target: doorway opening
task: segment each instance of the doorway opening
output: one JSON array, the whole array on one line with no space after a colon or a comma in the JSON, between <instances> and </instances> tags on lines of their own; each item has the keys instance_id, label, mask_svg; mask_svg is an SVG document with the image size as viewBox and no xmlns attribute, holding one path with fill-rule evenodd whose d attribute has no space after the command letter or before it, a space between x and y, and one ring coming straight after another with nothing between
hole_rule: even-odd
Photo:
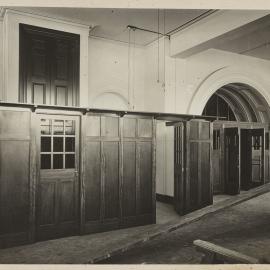
<instances>
[{"instance_id":1,"label":"doorway opening","mask_svg":"<svg viewBox=\"0 0 270 270\"><path fill-rule=\"evenodd\" d=\"M268 104L264 97L255 89L248 85L240 83L232 83L224 86L217 90L209 99L203 111L203 115L217 116L217 120L213 122L213 155L212 159L213 175L213 182L214 202L229 198L230 195L235 195L268 182L270 177L269 170L269 129L268 125L270 117Z\"/></svg>"}]
</instances>

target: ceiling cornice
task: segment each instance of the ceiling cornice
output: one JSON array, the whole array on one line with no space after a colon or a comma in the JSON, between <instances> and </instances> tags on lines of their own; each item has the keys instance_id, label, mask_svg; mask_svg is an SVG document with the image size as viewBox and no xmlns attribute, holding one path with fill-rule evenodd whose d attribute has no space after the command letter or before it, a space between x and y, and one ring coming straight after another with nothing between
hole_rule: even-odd
<instances>
[{"instance_id":1,"label":"ceiling cornice","mask_svg":"<svg viewBox=\"0 0 270 270\"><path fill-rule=\"evenodd\" d=\"M88 29L88 31L94 26L92 25L91 25L75 22L74 21L61 18L59 18L45 14L40 14L37 12L31 12L21 11L15 8L5 8L4 14L9 13L11 13L21 15L25 15L36 18L40 18L47 19L52 21L59 22L71 25L77 27Z\"/></svg>"}]
</instances>

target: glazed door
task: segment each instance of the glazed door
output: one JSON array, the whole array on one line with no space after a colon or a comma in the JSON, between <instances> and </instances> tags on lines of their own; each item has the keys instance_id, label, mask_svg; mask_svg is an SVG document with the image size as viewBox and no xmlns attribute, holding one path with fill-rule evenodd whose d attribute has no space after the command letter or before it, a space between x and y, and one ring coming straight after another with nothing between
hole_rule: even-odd
<instances>
[{"instance_id":1,"label":"glazed door","mask_svg":"<svg viewBox=\"0 0 270 270\"><path fill-rule=\"evenodd\" d=\"M251 187L254 187L260 185L264 183L264 129L262 128L260 129L255 129L251 130L251 139L252 143L251 154L252 152L251 158L252 156L251 165L252 169L251 180Z\"/></svg>"},{"instance_id":2,"label":"glazed door","mask_svg":"<svg viewBox=\"0 0 270 270\"><path fill-rule=\"evenodd\" d=\"M239 166L239 135L238 128L225 128L224 130L225 148L225 193L228 194L234 195L239 193L240 191L240 182L239 173L240 175Z\"/></svg>"},{"instance_id":3,"label":"glazed door","mask_svg":"<svg viewBox=\"0 0 270 270\"><path fill-rule=\"evenodd\" d=\"M37 239L40 240L55 238L72 235L78 233L79 221L78 207L79 193L78 166L79 128L79 118L71 116L55 116L41 115L40 120L40 142L39 146L40 152L40 174L38 186L37 201Z\"/></svg>"}]
</instances>

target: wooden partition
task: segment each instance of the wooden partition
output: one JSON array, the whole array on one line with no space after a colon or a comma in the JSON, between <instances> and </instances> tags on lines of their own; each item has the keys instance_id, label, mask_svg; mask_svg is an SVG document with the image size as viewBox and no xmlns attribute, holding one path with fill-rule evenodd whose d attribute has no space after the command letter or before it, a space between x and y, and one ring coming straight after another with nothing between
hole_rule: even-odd
<instances>
[{"instance_id":1,"label":"wooden partition","mask_svg":"<svg viewBox=\"0 0 270 270\"><path fill-rule=\"evenodd\" d=\"M214 138L214 150L213 150L216 160L213 160L215 167L213 168L214 190L214 194L226 193L231 194L235 194L239 193L241 189L248 189L257 184L263 184L269 181L270 176L269 141L269 129L268 124L262 123L219 121L213 122L214 134L219 134L216 144ZM238 141L237 146L231 145L232 150L229 150L231 140L227 139L230 137L236 136ZM234 129L235 136L230 132ZM256 140L260 144L255 144Z\"/></svg>"},{"instance_id":2,"label":"wooden partition","mask_svg":"<svg viewBox=\"0 0 270 270\"><path fill-rule=\"evenodd\" d=\"M111 113L88 113L84 114L79 111L47 109L39 109L34 112L28 109L0 107L0 247L5 247L66 236L90 233L146 224L155 223L156 218L155 211L155 121L152 116L132 115L121 116Z\"/></svg>"},{"instance_id":3,"label":"wooden partition","mask_svg":"<svg viewBox=\"0 0 270 270\"><path fill-rule=\"evenodd\" d=\"M117 116L99 115L88 115L84 117L83 124L85 146L84 153L84 173L83 177L84 195L83 207L84 211L83 225L82 228L83 232L94 232L139 225L147 224L155 222L155 198L154 177L155 173L153 164L154 156L154 124L152 119L126 116L122 118Z\"/></svg>"},{"instance_id":4,"label":"wooden partition","mask_svg":"<svg viewBox=\"0 0 270 270\"><path fill-rule=\"evenodd\" d=\"M188 122L176 123L175 128L175 184L174 188L175 192L174 199L175 197L175 209L180 215L188 213L206 206L212 204L213 199L212 192L212 172L211 168L212 150L212 123L202 120L193 120Z\"/></svg>"},{"instance_id":5,"label":"wooden partition","mask_svg":"<svg viewBox=\"0 0 270 270\"><path fill-rule=\"evenodd\" d=\"M29 242L30 200L30 157L31 135L31 112L26 110L15 111L8 109L4 109L0 111L0 247L6 247L17 243L21 244Z\"/></svg>"}]
</instances>

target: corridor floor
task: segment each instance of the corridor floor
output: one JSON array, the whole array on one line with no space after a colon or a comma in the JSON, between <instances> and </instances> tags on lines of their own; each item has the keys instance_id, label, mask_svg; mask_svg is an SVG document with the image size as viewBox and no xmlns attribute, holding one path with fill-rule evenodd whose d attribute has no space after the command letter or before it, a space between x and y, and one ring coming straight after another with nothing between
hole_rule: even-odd
<instances>
[{"instance_id":1,"label":"corridor floor","mask_svg":"<svg viewBox=\"0 0 270 270\"><path fill-rule=\"evenodd\" d=\"M270 262L270 232L269 228L270 220L270 192L265 194L224 210L204 217L199 220L170 233L161 236L117 256L100 263L123 264L149 264L153 263L170 264L195 264L200 262L202 254L197 252L192 244L194 240L199 239L208 241L253 257L264 258Z\"/></svg>"},{"instance_id":2,"label":"corridor floor","mask_svg":"<svg viewBox=\"0 0 270 270\"><path fill-rule=\"evenodd\" d=\"M80 264L97 263L108 258L113 258L107 263L195 263L199 261L199 256L193 248L191 243L195 239L213 239L218 243L223 243L229 246L241 241L241 236L243 241L239 247L245 251L246 243L251 243L247 252L254 254L253 248L259 250L260 244L259 239L261 242L262 251L270 253L268 249L264 247L268 231L269 217L270 209L266 202L270 200L270 183L251 190L244 194L235 195L229 200L220 199L214 204L195 211L184 216L173 215L173 219L164 223L166 218L162 218L162 213L165 213L169 206L171 213L173 210L172 206L164 205L158 209L162 219L158 218L160 224L155 224L86 235L79 235L51 240L44 241L26 245L8 248L0 250L0 264ZM117 258L118 254L126 254ZM240 208L234 206L239 204ZM252 240L256 240L254 245Z\"/></svg>"}]
</instances>

